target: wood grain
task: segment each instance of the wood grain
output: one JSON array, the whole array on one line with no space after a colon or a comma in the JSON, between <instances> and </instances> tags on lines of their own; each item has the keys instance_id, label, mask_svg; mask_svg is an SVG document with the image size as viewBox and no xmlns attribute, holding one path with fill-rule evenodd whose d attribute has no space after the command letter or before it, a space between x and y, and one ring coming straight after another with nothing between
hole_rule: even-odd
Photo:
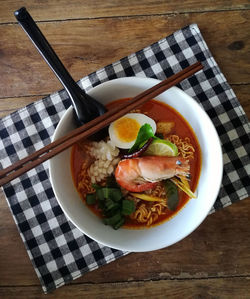
<instances>
[{"instance_id":1,"label":"wood grain","mask_svg":"<svg viewBox=\"0 0 250 299\"><path fill-rule=\"evenodd\" d=\"M19 3L13 0L1 1L0 18L0 118L61 88L60 84L35 49L15 20L12 12L22 6L26 6L64 63L76 80L100 68L148 45L191 23L197 23L211 51L250 119L250 103L249 99L250 81L250 5L248 0L203 0L169 1L159 0L124 1L104 0L78 0L72 1L60 0L40 1L25 0ZM97 298L182 298L249 298L250 280L250 234L249 230L250 218L250 197L208 216L198 229L182 241L168 248L148 253L132 253L83 276L78 279L46 296L46 298L80 298L84 297ZM0 193L0 298L44 298L41 287L1 190Z\"/></svg>"},{"instance_id":2,"label":"wood grain","mask_svg":"<svg viewBox=\"0 0 250 299\"><path fill-rule=\"evenodd\" d=\"M189 238L178 245L157 252L157 259L155 259L155 253L147 253L148 259L144 260L144 254L135 254L124 257L116 262L101 268L97 271L89 273L76 281L91 282L106 282L105 277L105 273L112 272L111 281L123 281L127 279L133 280L146 279L150 279L153 270L157 267L157 271L154 270L153 277L157 279L163 278L184 277L203 277L216 275L217 268L217 275L235 275L235 268L238 276L243 272L246 265L250 271L250 264L245 265L245 260L250 261L247 246L250 242L249 236L246 223L250 224L249 220L250 218L249 199L209 216L199 229L198 231L191 235L190 243L196 242L204 244L216 244L216 247L202 253L202 258L199 262L200 269L197 268L197 264L192 265L184 258L189 256L192 252L192 248L188 250ZM37 284L38 280L36 276L13 220L10 212L2 192L0 192L0 244L0 269L4 269L1 273L0 286L9 284L24 285ZM1 99L0 104L0 115L3 116L37 99L37 97L25 97L21 98ZM249 85L235 85L233 88L248 116L250 119L249 92ZM227 249L231 251L234 246L242 252L236 255L236 259L234 265L228 264L225 269L212 261L216 259L222 258L221 263L227 260L228 255L235 256L232 252L228 252ZM227 226L229 221L233 225L229 229L230 233L221 237L221 233ZM175 253L177 247L182 259L178 262L175 258ZM137 267L146 262L145 270L138 271ZM243 243L238 244L238 241L235 236L243 235L242 239ZM200 240L203 235L209 236L208 240ZM202 269L204 265L208 266L206 274ZM211 236L208 232L208 226L212 231ZM215 227L221 227L219 232ZM206 257L211 255L211 260ZM224 226L219 225L221 221ZM185 265L180 268L180 264ZM169 260L169 257L171 262L165 262ZM240 224L237 229L238 222Z\"/></svg>"},{"instance_id":3,"label":"wood grain","mask_svg":"<svg viewBox=\"0 0 250 299\"><path fill-rule=\"evenodd\" d=\"M41 100L43 98L47 96L45 95L36 95L38 96L33 96L6 98L0 98L0 118L1 118L35 101ZM232 85L232 87L239 101L247 115L250 120L250 116L249 95L249 88L250 84L246 84L244 85Z\"/></svg>"},{"instance_id":4,"label":"wood grain","mask_svg":"<svg viewBox=\"0 0 250 299\"><path fill-rule=\"evenodd\" d=\"M45 97L47 95L35 95L37 96L32 96L9 98L0 98L0 118L1 118L9 114L30 104Z\"/></svg>"},{"instance_id":5,"label":"wood grain","mask_svg":"<svg viewBox=\"0 0 250 299\"><path fill-rule=\"evenodd\" d=\"M249 229L250 221L250 208L249 210L250 199L235 204L208 216L198 229L185 239L171 247L153 252L143 253L133 253L118 260L114 263L109 264L100 268L96 271L90 272L72 283L88 282L95 283L148 280L152 279L156 280L165 279L185 279L198 278L244 276L250 275L250 253L249 249L250 239L250 233ZM0 269L4 269L1 274L0 286L9 285L36 285L38 281L18 233L5 201L0 201L0 217L1 221L0 232L1 239L0 256ZM105 273L109 273L108 277Z\"/></svg>"},{"instance_id":6,"label":"wood grain","mask_svg":"<svg viewBox=\"0 0 250 299\"><path fill-rule=\"evenodd\" d=\"M24 287L18 287L0 288L0 296L2 299L13 298L23 298L27 299L32 298L81 298L88 297L97 299L108 298L188 298L226 298L247 298L246 295L250 287L250 282L249 278L240 277L236 278L204 279L193 279L191 284L189 280L168 280L154 281L117 283L99 284L85 284L65 286L47 295L42 296L40 288L36 286Z\"/></svg>"},{"instance_id":7,"label":"wood grain","mask_svg":"<svg viewBox=\"0 0 250 299\"><path fill-rule=\"evenodd\" d=\"M47 21L64 20L91 18L127 16L152 15L179 13L230 10L244 10L250 8L249 1L245 0L234 0L230 1L226 0L213 1L207 0L203 0L201 6L198 1L190 0L181 1L169 0L154 0L156 1L149 0L139 1L129 0L123 1L121 6L120 1L87 0L78 0L74 1L60 0L60 3L56 0L44 1L38 1L26 0L19 4L17 1L10 0L1 2L0 19L0 23L17 22L13 15L13 12L23 6L27 8L36 21Z\"/></svg>"},{"instance_id":8,"label":"wood grain","mask_svg":"<svg viewBox=\"0 0 250 299\"><path fill-rule=\"evenodd\" d=\"M100 68L148 45L189 24L197 22L212 53L231 84L250 83L250 52L250 41L248 37L250 24L250 11L245 11L194 13L182 15L137 17L109 19L84 20L67 22L40 23L41 29L75 80L79 79ZM1 25L0 30L1 41L0 56L0 83L1 97L14 97L28 95L49 94L62 88L50 69L40 56L21 28L17 25ZM235 49L232 45L238 41L242 42L240 49ZM237 28L241 28L240 32ZM223 21L230 20L230 22Z\"/></svg>"},{"instance_id":9,"label":"wood grain","mask_svg":"<svg viewBox=\"0 0 250 299\"><path fill-rule=\"evenodd\" d=\"M242 106L249 120L250 120L250 97L249 92L250 88L250 84L245 84L247 85L233 85L232 87L235 93L237 98L239 99L240 103Z\"/></svg>"}]
</instances>

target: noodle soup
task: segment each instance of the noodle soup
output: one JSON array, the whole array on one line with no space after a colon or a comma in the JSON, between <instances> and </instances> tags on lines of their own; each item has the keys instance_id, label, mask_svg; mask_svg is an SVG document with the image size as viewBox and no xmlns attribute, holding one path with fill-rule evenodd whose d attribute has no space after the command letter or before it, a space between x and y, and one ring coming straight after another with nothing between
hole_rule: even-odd
<instances>
[{"instance_id":1,"label":"noodle soup","mask_svg":"<svg viewBox=\"0 0 250 299\"><path fill-rule=\"evenodd\" d=\"M97 216L103 219L105 224L109 224L116 229L120 227L137 229L142 228L149 228L159 224L171 218L182 209L194 192L198 183L201 166L201 153L198 141L192 129L184 118L175 110L166 104L157 101L151 100L127 117L123 118L120 122L113 125L109 130L109 135L102 140L97 142L87 140L74 145L71 154L71 163L72 175L75 186L83 201ZM148 146L150 138L141 144L135 152L129 153L130 139L140 134L130 134L148 124L152 130L155 122L155 131ZM172 167L172 159L179 169L188 163L187 169L173 172L173 176L169 171ZM109 109L128 99L122 99L108 103L107 108ZM152 169L151 174L144 175L148 169ZM162 166L166 164L162 177ZM107 195L103 197L104 190ZM142 148L147 146L146 151ZM98 196L99 192L102 200ZM118 194L116 198L113 194ZM117 212L112 213L112 209ZM165 154L164 149L168 150Z\"/></svg>"}]
</instances>

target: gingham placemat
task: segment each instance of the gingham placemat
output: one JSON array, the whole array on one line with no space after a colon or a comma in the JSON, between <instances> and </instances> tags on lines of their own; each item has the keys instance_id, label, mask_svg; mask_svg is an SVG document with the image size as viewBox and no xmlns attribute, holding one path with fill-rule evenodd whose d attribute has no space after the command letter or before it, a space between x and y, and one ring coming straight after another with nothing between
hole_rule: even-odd
<instances>
[{"instance_id":1,"label":"gingham placemat","mask_svg":"<svg viewBox=\"0 0 250 299\"><path fill-rule=\"evenodd\" d=\"M86 90L105 81L120 77L129 76L151 77L161 79L168 77L198 60L204 64L204 70L182 82L179 86L202 105L212 120L220 137L223 149L224 167L223 181L219 195L212 211L229 205L236 201L246 198L250 193L250 163L248 154L250 151L249 124L244 112L232 90L211 54L196 24L194 24L180 30L169 36L135 53L101 69L80 80L79 85ZM4 191L15 221L35 270L41 282L44 293L57 288L89 271L93 270L118 258L128 253L106 247L85 236L70 222L66 218L55 199L49 179L48 168L48 161L8 184L4 185ZM70 105L70 101L65 91L61 91L31 104L7 116L0 120L0 155L1 169L5 167L49 143L59 119Z\"/></svg>"}]
</instances>

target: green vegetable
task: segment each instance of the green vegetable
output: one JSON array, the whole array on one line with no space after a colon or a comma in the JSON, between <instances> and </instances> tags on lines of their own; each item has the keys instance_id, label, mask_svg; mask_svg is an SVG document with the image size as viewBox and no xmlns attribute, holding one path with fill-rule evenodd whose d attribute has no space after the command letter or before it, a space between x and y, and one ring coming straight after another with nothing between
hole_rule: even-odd
<instances>
[{"instance_id":1,"label":"green vegetable","mask_svg":"<svg viewBox=\"0 0 250 299\"><path fill-rule=\"evenodd\" d=\"M93 183L92 186L95 190L102 188L100 185L96 184Z\"/></svg>"},{"instance_id":2,"label":"green vegetable","mask_svg":"<svg viewBox=\"0 0 250 299\"><path fill-rule=\"evenodd\" d=\"M123 215L128 215L132 214L135 210L135 205L133 201L129 200L123 200L122 203L122 211L121 211Z\"/></svg>"},{"instance_id":3,"label":"green vegetable","mask_svg":"<svg viewBox=\"0 0 250 299\"><path fill-rule=\"evenodd\" d=\"M97 192L97 198L98 196L99 200L103 200L109 198L114 201L118 202L122 197L121 189L115 188L104 187L102 188L97 189L96 194Z\"/></svg>"},{"instance_id":4,"label":"green vegetable","mask_svg":"<svg viewBox=\"0 0 250 299\"><path fill-rule=\"evenodd\" d=\"M137 150L150 138L155 138L153 130L151 126L151 125L147 124L147 123L142 126L141 127L138 133L136 140L134 144L130 149L128 152L128 153L132 153Z\"/></svg>"},{"instance_id":5,"label":"green vegetable","mask_svg":"<svg viewBox=\"0 0 250 299\"><path fill-rule=\"evenodd\" d=\"M106 218L112 217L113 215L119 212L120 214L121 208L119 204L115 204L115 206L113 208L109 209L108 210L105 206L102 210L103 210L103 217Z\"/></svg>"},{"instance_id":6,"label":"green vegetable","mask_svg":"<svg viewBox=\"0 0 250 299\"><path fill-rule=\"evenodd\" d=\"M118 221L115 225L111 226L116 230L122 226L125 222L125 218L123 216L120 221Z\"/></svg>"},{"instance_id":7,"label":"green vegetable","mask_svg":"<svg viewBox=\"0 0 250 299\"><path fill-rule=\"evenodd\" d=\"M114 202L114 201L109 198L105 200L105 211L108 211L118 207L118 204Z\"/></svg>"},{"instance_id":8,"label":"green vegetable","mask_svg":"<svg viewBox=\"0 0 250 299\"><path fill-rule=\"evenodd\" d=\"M105 204L104 200L98 200L98 207L100 210L104 210L105 208Z\"/></svg>"},{"instance_id":9,"label":"green vegetable","mask_svg":"<svg viewBox=\"0 0 250 299\"><path fill-rule=\"evenodd\" d=\"M112 216L108 218L104 218L104 222L106 225L110 225L113 226L119 222L120 222L123 217L122 216L120 212L118 212Z\"/></svg>"},{"instance_id":10,"label":"green vegetable","mask_svg":"<svg viewBox=\"0 0 250 299\"><path fill-rule=\"evenodd\" d=\"M104 199L108 199L111 192L109 191L111 191L110 188L104 187L103 186L102 191Z\"/></svg>"},{"instance_id":11,"label":"green vegetable","mask_svg":"<svg viewBox=\"0 0 250 299\"><path fill-rule=\"evenodd\" d=\"M96 194L87 194L86 197L86 203L89 205L94 205L96 202Z\"/></svg>"},{"instance_id":12,"label":"green vegetable","mask_svg":"<svg viewBox=\"0 0 250 299\"><path fill-rule=\"evenodd\" d=\"M173 211L175 211L177 207L179 202L178 191L177 187L172 181L168 180L166 180L165 182L164 180L164 185L167 197L167 204L169 209Z\"/></svg>"},{"instance_id":13,"label":"green vegetable","mask_svg":"<svg viewBox=\"0 0 250 299\"><path fill-rule=\"evenodd\" d=\"M110 188L110 191L109 198L116 202L120 201L121 200L123 196L121 191L120 189Z\"/></svg>"},{"instance_id":14,"label":"green vegetable","mask_svg":"<svg viewBox=\"0 0 250 299\"><path fill-rule=\"evenodd\" d=\"M96 194L99 201L103 201L105 199L104 195L103 188L99 188L96 190Z\"/></svg>"},{"instance_id":15,"label":"green vegetable","mask_svg":"<svg viewBox=\"0 0 250 299\"><path fill-rule=\"evenodd\" d=\"M97 203L99 208L102 212L103 217L104 217L103 221L106 225L110 225L115 229L117 229L123 225L125 221L125 215L129 215L135 211L135 205L133 201L123 199L123 195L120 188L115 186L113 181L110 181L112 187L102 187L98 185L93 185L97 193L91 194L87 194L86 199L86 203L90 205Z\"/></svg>"},{"instance_id":16,"label":"green vegetable","mask_svg":"<svg viewBox=\"0 0 250 299\"><path fill-rule=\"evenodd\" d=\"M104 196L105 198L109 198L114 201L117 202L120 200L121 200L122 196L121 190L117 188L112 188L104 187L103 190Z\"/></svg>"}]
</instances>

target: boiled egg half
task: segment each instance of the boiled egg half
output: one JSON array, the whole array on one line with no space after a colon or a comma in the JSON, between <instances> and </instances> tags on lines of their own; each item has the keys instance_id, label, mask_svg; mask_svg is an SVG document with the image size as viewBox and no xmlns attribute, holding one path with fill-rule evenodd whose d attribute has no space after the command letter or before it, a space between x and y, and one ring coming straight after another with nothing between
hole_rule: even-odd
<instances>
[{"instance_id":1,"label":"boiled egg half","mask_svg":"<svg viewBox=\"0 0 250 299\"><path fill-rule=\"evenodd\" d=\"M139 113L129 113L111 123L109 127L109 135L112 142L116 147L123 149L128 149L132 147L137 137L140 127L147 123L147 124L151 125L152 128L154 133L156 132L156 124L154 120L147 116L143 114Z\"/></svg>"}]
</instances>

